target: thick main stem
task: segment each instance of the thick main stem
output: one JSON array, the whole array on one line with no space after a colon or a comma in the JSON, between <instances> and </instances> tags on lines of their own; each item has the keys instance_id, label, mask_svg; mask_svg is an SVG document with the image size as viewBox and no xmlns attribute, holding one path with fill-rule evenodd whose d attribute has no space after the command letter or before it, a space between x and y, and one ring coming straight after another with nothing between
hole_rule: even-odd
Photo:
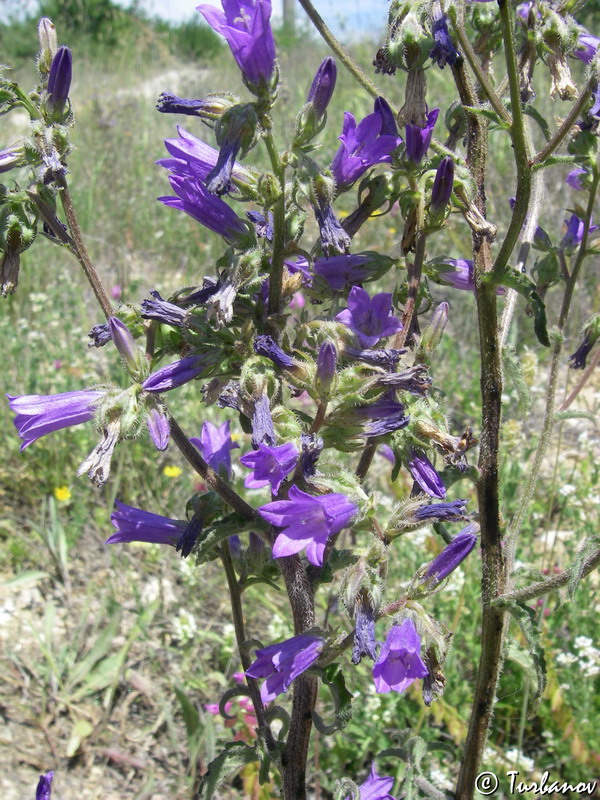
<instances>
[{"instance_id":1,"label":"thick main stem","mask_svg":"<svg viewBox=\"0 0 600 800\"><path fill-rule=\"evenodd\" d=\"M505 616L504 609L493 606L493 600L505 592L507 567L503 551L499 515L498 459L501 410L502 377L495 288L487 284L483 277L492 270L491 248L488 240L474 232L473 243L480 342L482 415L479 464L478 497L481 530L482 568L482 648L468 733L456 790L456 800L472 800L477 776L492 714L501 663ZM487 154L487 123L478 116L469 115L468 142L468 163L477 191L475 202L480 213L485 217L485 177ZM476 99L469 80L462 67L454 68L454 76L463 104L476 105Z\"/></svg>"}]
</instances>

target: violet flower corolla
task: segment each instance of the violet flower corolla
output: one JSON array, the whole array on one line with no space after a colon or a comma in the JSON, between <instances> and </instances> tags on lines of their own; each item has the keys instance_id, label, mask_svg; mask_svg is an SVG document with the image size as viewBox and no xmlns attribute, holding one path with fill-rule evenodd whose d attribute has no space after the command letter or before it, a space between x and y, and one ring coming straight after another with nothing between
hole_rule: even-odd
<instances>
[{"instance_id":1,"label":"violet flower corolla","mask_svg":"<svg viewBox=\"0 0 600 800\"><path fill-rule=\"evenodd\" d=\"M233 441L230 431L230 421L228 420L217 427L212 423L206 420L203 424L200 438L190 438L191 443L201 452L203 458L214 471L229 480L232 473L231 450L240 447L237 443Z\"/></svg>"},{"instance_id":2,"label":"violet flower corolla","mask_svg":"<svg viewBox=\"0 0 600 800\"><path fill-rule=\"evenodd\" d=\"M429 589L438 585L464 561L476 545L479 523L473 522L460 531L456 536L428 566L420 582L427 583Z\"/></svg>"},{"instance_id":3,"label":"violet flower corolla","mask_svg":"<svg viewBox=\"0 0 600 800\"><path fill-rule=\"evenodd\" d=\"M0 174L9 171L14 168L21 166L26 163L24 148L20 145L16 144L0 150Z\"/></svg>"},{"instance_id":4,"label":"violet flower corolla","mask_svg":"<svg viewBox=\"0 0 600 800\"><path fill-rule=\"evenodd\" d=\"M375 637L375 615L374 610L366 592L361 592L357 600L354 611L354 620L355 626L352 656L351 660L353 664L358 664L362 660L363 656L368 656L374 661L377 657L377 643Z\"/></svg>"},{"instance_id":5,"label":"violet flower corolla","mask_svg":"<svg viewBox=\"0 0 600 800\"><path fill-rule=\"evenodd\" d=\"M245 214L253 226L256 234L260 238L265 238L267 241L272 242L274 233L274 221L273 212L269 211L266 216L260 212L254 211L249 211Z\"/></svg>"},{"instance_id":6,"label":"violet flower corolla","mask_svg":"<svg viewBox=\"0 0 600 800\"><path fill-rule=\"evenodd\" d=\"M312 666L319 657L325 644L321 638L303 633L280 643L271 645L256 651L256 659L246 671L246 676L257 679L267 678L261 687L261 700L265 704L275 699L279 694L284 693L295 679Z\"/></svg>"},{"instance_id":7,"label":"violet flower corolla","mask_svg":"<svg viewBox=\"0 0 600 800\"><path fill-rule=\"evenodd\" d=\"M106 544L142 542L176 546L180 538L187 528L188 523L183 520L177 520L150 512L115 501L116 510L111 514L111 522L117 531L106 540Z\"/></svg>"},{"instance_id":8,"label":"violet flower corolla","mask_svg":"<svg viewBox=\"0 0 600 800\"><path fill-rule=\"evenodd\" d=\"M418 165L422 160L426 153L430 145L434 129L440 109L436 108L427 114L426 123L423 127L418 125L410 124L406 124L405 137L406 155L409 160Z\"/></svg>"},{"instance_id":9,"label":"violet flower corolla","mask_svg":"<svg viewBox=\"0 0 600 800\"><path fill-rule=\"evenodd\" d=\"M72 77L72 54L70 49L65 46L61 46L57 51L52 60L49 74L47 87L48 95L48 107L53 115L61 115L63 111L69 95Z\"/></svg>"},{"instance_id":10,"label":"violet flower corolla","mask_svg":"<svg viewBox=\"0 0 600 800\"><path fill-rule=\"evenodd\" d=\"M359 509L344 494L334 493L316 497L308 494L294 486L289 489L288 500L272 502L259 508L259 514L270 524L284 529L276 538L272 551L273 558L278 558L293 555L305 549L309 562L316 566L322 566L325 548L329 537L334 535L347 526Z\"/></svg>"},{"instance_id":11,"label":"violet flower corolla","mask_svg":"<svg viewBox=\"0 0 600 800\"><path fill-rule=\"evenodd\" d=\"M587 334L584 334L583 338L577 350L568 357L569 365L572 369L585 369L587 358L593 346L594 342L592 342Z\"/></svg>"},{"instance_id":12,"label":"violet flower corolla","mask_svg":"<svg viewBox=\"0 0 600 800\"><path fill-rule=\"evenodd\" d=\"M370 298L369 294L363 289L355 286L351 290L348 297L348 308L339 313L334 319L345 324L355 333L361 346L367 348L374 346L380 339L391 335L402 329L402 322L392 314L392 293L379 293Z\"/></svg>"},{"instance_id":13,"label":"violet flower corolla","mask_svg":"<svg viewBox=\"0 0 600 800\"><path fill-rule=\"evenodd\" d=\"M170 434L170 425L169 420L165 413L161 410L156 408L151 408L146 417L146 422L150 436L156 448L160 451L164 451L168 446Z\"/></svg>"},{"instance_id":14,"label":"violet flower corolla","mask_svg":"<svg viewBox=\"0 0 600 800\"><path fill-rule=\"evenodd\" d=\"M205 182L209 174L216 166L219 156L219 151L192 135L181 126L177 126L178 138L170 138L164 140L165 147L172 157L156 160L156 164L165 168L175 175L193 178ZM246 183L252 180L252 176L245 167L237 162L233 162L231 176L232 180Z\"/></svg>"},{"instance_id":15,"label":"violet flower corolla","mask_svg":"<svg viewBox=\"0 0 600 800\"><path fill-rule=\"evenodd\" d=\"M466 511L467 499L459 499L454 501L437 503L419 506L413 513L415 519L421 521L425 520L444 521L458 521L466 518Z\"/></svg>"},{"instance_id":16,"label":"violet flower corolla","mask_svg":"<svg viewBox=\"0 0 600 800\"><path fill-rule=\"evenodd\" d=\"M244 484L246 488L255 489L260 489L270 485L273 494L277 494L283 481L295 469L299 454L296 446L292 443L288 443L273 447L261 443L257 450L246 454L240 457L240 462L252 471L246 478Z\"/></svg>"},{"instance_id":17,"label":"violet flower corolla","mask_svg":"<svg viewBox=\"0 0 600 800\"><path fill-rule=\"evenodd\" d=\"M134 374L138 372L142 363L140 357L143 357L137 346L133 337L127 326L116 317L110 317L107 323L112 340L114 344L129 370Z\"/></svg>"},{"instance_id":18,"label":"violet flower corolla","mask_svg":"<svg viewBox=\"0 0 600 800\"><path fill-rule=\"evenodd\" d=\"M405 408L403 404L386 398L382 398L372 405L353 407L347 415L350 419L367 419L372 421L363 429L362 434L367 437L374 437L383 435L405 427L409 424L410 419L405 413Z\"/></svg>"},{"instance_id":19,"label":"violet flower corolla","mask_svg":"<svg viewBox=\"0 0 600 800\"><path fill-rule=\"evenodd\" d=\"M431 198L429 207L430 213L437 216L441 214L446 208L452 194L454 178L454 161L449 156L445 156L441 161L437 169L432 189Z\"/></svg>"},{"instance_id":20,"label":"violet flower corolla","mask_svg":"<svg viewBox=\"0 0 600 800\"><path fill-rule=\"evenodd\" d=\"M443 257L434 259L427 263L426 269L429 276L436 282L442 285L448 285L459 290L470 291L475 292L475 277L474 262L469 259L456 259L448 257ZM505 295L506 289L501 286L497 289L496 294L501 295Z\"/></svg>"},{"instance_id":21,"label":"violet flower corolla","mask_svg":"<svg viewBox=\"0 0 600 800\"><path fill-rule=\"evenodd\" d=\"M447 23L447 16L443 12L439 2L433 3L432 22L432 30L434 41L434 45L428 56L442 69L448 64L454 66L457 62L460 56L450 36Z\"/></svg>"},{"instance_id":22,"label":"violet flower corolla","mask_svg":"<svg viewBox=\"0 0 600 800\"><path fill-rule=\"evenodd\" d=\"M168 391L181 386L197 377L206 368L206 361L203 355L194 355L176 361L159 369L143 381L142 388L151 393L160 393Z\"/></svg>"},{"instance_id":23,"label":"violet flower corolla","mask_svg":"<svg viewBox=\"0 0 600 800\"><path fill-rule=\"evenodd\" d=\"M315 118L318 120L322 117L326 110L332 97L335 88L337 75L337 69L335 61L332 57L326 57L322 62L316 72L307 97L307 103L311 103L314 110Z\"/></svg>"},{"instance_id":24,"label":"violet flower corolla","mask_svg":"<svg viewBox=\"0 0 600 800\"><path fill-rule=\"evenodd\" d=\"M54 775L54 771L50 771L40 776L36 790L36 800L51 800L51 785Z\"/></svg>"},{"instance_id":25,"label":"violet flower corolla","mask_svg":"<svg viewBox=\"0 0 600 800\"><path fill-rule=\"evenodd\" d=\"M301 447L302 451L300 460L302 473L306 480L316 474L316 464L324 447L324 443L322 438L316 434L301 433Z\"/></svg>"},{"instance_id":26,"label":"violet flower corolla","mask_svg":"<svg viewBox=\"0 0 600 800\"><path fill-rule=\"evenodd\" d=\"M266 334L262 334L255 337L254 344L254 350L259 355L267 358L272 361L274 365L281 369L293 371L300 369L298 363L284 351L279 346L272 337Z\"/></svg>"},{"instance_id":27,"label":"violet flower corolla","mask_svg":"<svg viewBox=\"0 0 600 800\"><path fill-rule=\"evenodd\" d=\"M329 340L321 345L318 354L316 364L315 387L322 398L329 398L334 380L336 375L337 365L337 351L335 345Z\"/></svg>"},{"instance_id":28,"label":"violet flower corolla","mask_svg":"<svg viewBox=\"0 0 600 800\"><path fill-rule=\"evenodd\" d=\"M593 60L600 44L600 40L598 37L594 36L582 26L579 26L580 33L578 38L577 49L571 54L576 58L588 64Z\"/></svg>"},{"instance_id":29,"label":"violet flower corolla","mask_svg":"<svg viewBox=\"0 0 600 800\"><path fill-rule=\"evenodd\" d=\"M145 319L151 319L169 325L177 327L184 327L187 314L187 312L179 306L173 303L164 300L158 291L150 291L153 300L144 299L140 305L140 316Z\"/></svg>"},{"instance_id":30,"label":"violet flower corolla","mask_svg":"<svg viewBox=\"0 0 600 800\"><path fill-rule=\"evenodd\" d=\"M355 117L349 112L345 112L342 133L338 138L342 142L331 164L331 171L336 181L338 192L348 188L370 167L380 163L391 163L391 153L401 144L402 139L397 134L383 133L382 129L390 124L387 115L382 116L379 110L368 115L357 125Z\"/></svg>"},{"instance_id":31,"label":"violet flower corolla","mask_svg":"<svg viewBox=\"0 0 600 800\"><path fill-rule=\"evenodd\" d=\"M576 190L584 190L584 185L583 183L584 177L588 175L588 171L584 168L576 168L569 172L566 179L566 183L572 188Z\"/></svg>"},{"instance_id":32,"label":"violet flower corolla","mask_svg":"<svg viewBox=\"0 0 600 800\"><path fill-rule=\"evenodd\" d=\"M270 24L271 10L271 0L222 0L223 12L209 5L201 5L196 8L204 17L210 26L227 40L235 60L249 84L255 87L268 83L274 73L275 65L275 45Z\"/></svg>"},{"instance_id":33,"label":"violet flower corolla","mask_svg":"<svg viewBox=\"0 0 600 800\"><path fill-rule=\"evenodd\" d=\"M372 762L370 774L363 783L359 784L360 800L396 800L390 793L392 787L394 782L394 778L390 776L378 776L375 766L375 762Z\"/></svg>"},{"instance_id":34,"label":"violet flower corolla","mask_svg":"<svg viewBox=\"0 0 600 800\"><path fill-rule=\"evenodd\" d=\"M38 439L47 434L92 420L95 414L96 407L105 394L105 391L85 390L48 395L33 395L15 396L7 395L9 402L10 409L16 413L14 424L20 437L24 441L19 450L23 450Z\"/></svg>"},{"instance_id":35,"label":"violet flower corolla","mask_svg":"<svg viewBox=\"0 0 600 800\"><path fill-rule=\"evenodd\" d=\"M395 625L389 630L385 642L382 646L377 660L373 667L373 676L377 693L387 693L393 690L402 693L417 679L425 677L428 673L427 668L420 656L421 648L421 642L413 621L408 617L399 625Z\"/></svg>"},{"instance_id":36,"label":"violet flower corolla","mask_svg":"<svg viewBox=\"0 0 600 800\"><path fill-rule=\"evenodd\" d=\"M313 267L314 273L322 277L333 291L337 291L378 278L392 266L393 261L389 257L373 252L355 254L342 254L329 257L319 257L314 260ZM308 270L308 263L305 259L293 262L299 269L302 265Z\"/></svg>"},{"instance_id":37,"label":"violet flower corolla","mask_svg":"<svg viewBox=\"0 0 600 800\"><path fill-rule=\"evenodd\" d=\"M428 495L442 499L446 497L446 490L441 478L431 462L427 457L423 451L411 447L410 456L407 461L407 466L413 478L420 488Z\"/></svg>"},{"instance_id":38,"label":"violet flower corolla","mask_svg":"<svg viewBox=\"0 0 600 800\"><path fill-rule=\"evenodd\" d=\"M239 248L243 248L248 241L250 232L248 227L223 200L209 192L200 180L183 174L170 174L169 179L170 183L177 196L162 196L157 199L165 205L185 212L210 230L222 236L229 243Z\"/></svg>"},{"instance_id":39,"label":"violet flower corolla","mask_svg":"<svg viewBox=\"0 0 600 800\"><path fill-rule=\"evenodd\" d=\"M583 219L573 213L570 218L565 220L567 226L567 230L559 246L563 251L570 251L576 249L582 242L585 224ZM592 225L590 219L589 234L598 229L599 225Z\"/></svg>"}]
</instances>

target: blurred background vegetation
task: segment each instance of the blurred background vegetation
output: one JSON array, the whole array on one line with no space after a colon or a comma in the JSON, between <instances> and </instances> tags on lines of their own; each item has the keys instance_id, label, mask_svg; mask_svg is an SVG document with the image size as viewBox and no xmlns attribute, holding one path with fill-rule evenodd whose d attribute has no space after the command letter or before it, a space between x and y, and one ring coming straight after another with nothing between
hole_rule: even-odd
<instances>
[{"instance_id":1,"label":"blurred background vegetation","mask_svg":"<svg viewBox=\"0 0 600 800\"><path fill-rule=\"evenodd\" d=\"M0 740L0 761L12 767L0 773L0 787L6 800L32 795L38 771L56 769L56 794L63 798L186 798L221 741L248 734L242 710L233 728L203 708L233 684L233 673L239 669L221 573L213 563L196 570L171 551L145 545L107 549L102 542L111 532L109 517L115 498L175 518L199 482L174 449L158 455L143 437L117 449L111 481L99 492L74 473L97 438L89 425L42 438L22 454L6 404L0 404L0 540L2 661L0 695L6 725ZM245 93L234 63L218 36L198 21L176 25L149 18L134 5L127 11L106 0L42 0L39 13L55 20L60 41L74 50L74 77L71 96L76 118L69 178L92 258L116 301L137 303L153 288L164 294L213 273L222 243L187 217L155 202L169 188L163 170L155 165L177 123L214 145L213 134L194 119L157 114L155 100L165 89L192 98L223 88ZM519 767L529 780L547 770L568 780L589 780L600 773L600 651L593 646L600 603L598 578L593 575L579 587L574 604L553 597L537 606L547 653L550 685L536 709L528 701L535 693L530 662L517 629L512 638L484 768L502 772ZM372 754L397 744L407 730L446 747L427 755L424 770L440 788L451 786L467 724L479 650L479 561L476 553L433 599L429 609L454 632L445 696L427 710L414 686L405 696L378 696L364 688L371 683L366 664L347 673L357 699L354 717L345 731L315 740L313 770L321 798L328 798L338 777L364 779ZM0 306L0 351L3 355L2 390L15 394L60 392L124 378L113 352L87 348L87 330L100 319L88 287L70 256L44 239L24 255L18 291ZM600 497L597 430L588 419L558 425L531 515L520 538L519 565L522 575L568 567L582 541L597 527ZM506 380L503 433L503 510L509 518L535 446L545 391L545 353L537 344L522 303L511 332L533 405L526 417L515 385ZM451 301L451 319L433 370L435 383L448 405L451 430L459 436L466 425L479 427L476 304L470 294L434 287L435 299ZM297 33L275 32L283 81L275 131L283 148L325 49L299 25ZM2 58L27 89L35 84L36 16L1 25ZM505 231L514 176L512 154L504 136L495 132L488 189L491 218ZM364 116L372 102L341 69L319 160L325 166L334 154L344 109ZM292 634L278 593L248 590L252 634L272 641ZM396 541L391 586L401 586L438 548L437 540L427 531ZM556 240L568 207L576 200L564 182L566 168L549 169L541 223ZM402 223L398 209L362 228L354 247L399 255ZM588 261L580 303L573 312L568 352L575 350L582 319L600 308L597 255ZM195 382L168 398L191 436L214 414L200 403ZM431 241L431 255L469 257L470 236L460 216ZM446 108L454 91L448 71L429 70L429 103ZM250 766L231 790L231 796L276 797L270 784L258 789ZM551 124L565 112L549 100L547 76L537 74L539 109ZM323 593L321 613L335 626L347 626L332 589ZM15 112L2 119L2 147L18 138L26 121ZM369 485L389 493L389 464L378 457ZM403 79L377 76L386 95L399 106L403 96ZM378 41L354 43L352 53L368 72ZM597 379L578 400L580 410L597 413L600 397ZM410 492L409 477L401 475L390 491L399 498ZM548 296L550 324L556 319L557 293ZM562 378L565 394L574 383L565 362ZM354 200L351 192L341 198L341 210L351 211ZM598 2L584 7L591 29ZM255 150L248 160L260 166L262 154ZM387 765L401 773L403 765L392 759ZM389 275L378 291L393 289ZM242 453L250 446L241 434Z\"/></svg>"}]
</instances>

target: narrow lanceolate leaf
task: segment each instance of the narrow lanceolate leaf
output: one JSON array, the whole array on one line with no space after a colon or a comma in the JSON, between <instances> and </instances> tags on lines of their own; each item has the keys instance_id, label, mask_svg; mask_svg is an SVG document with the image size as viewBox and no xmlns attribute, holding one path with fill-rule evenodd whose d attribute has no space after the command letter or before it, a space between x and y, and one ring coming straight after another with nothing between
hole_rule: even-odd
<instances>
[{"instance_id":1,"label":"narrow lanceolate leaf","mask_svg":"<svg viewBox=\"0 0 600 800\"><path fill-rule=\"evenodd\" d=\"M531 713L534 713L546 687L547 680L545 655L541 640L541 634L537 622L535 610L525 604L508 601L502 604L512 615L518 623L525 638L532 660L536 678L537 690L533 698Z\"/></svg>"},{"instance_id":2,"label":"narrow lanceolate leaf","mask_svg":"<svg viewBox=\"0 0 600 800\"><path fill-rule=\"evenodd\" d=\"M536 697L539 693L538 677L531 654L525 650L514 640L510 640L507 644L506 651L506 658L512 661L522 668L534 690Z\"/></svg>"},{"instance_id":3,"label":"narrow lanceolate leaf","mask_svg":"<svg viewBox=\"0 0 600 800\"><path fill-rule=\"evenodd\" d=\"M594 534L585 541L583 546L576 554L572 564L570 577L568 583L568 591L570 599L573 600L576 591L583 574L585 563L588 558L598 551L600 547L600 534Z\"/></svg>"},{"instance_id":4,"label":"narrow lanceolate leaf","mask_svg":"<svg viewBox=\"0 0 600 800\"><path fill-rule=\"evenodd\" d=\"M519 402L519 410L521 418L524 419L529 415L532 407L532 401L529 389L524 379L522 367L515 350L512 346L507 345L503 349L502 354L506 372L512 381L518 394Z\"/></svg>"},{"instance_id":5,"label":"narrow lanceolate leaf","mask_svg":"<svg viewBox=\"0 0 600 800\"><path fill-rule=\"evenodd\" d=\"M556 422L568 419L586 419L593 423L597 427L599 427L597 416L591 412L570 410L563 411L555 412L554 418Z\"/></svg>"},{"instance_id":6,"label":"narrow lanceolate leaf","mask_svg":"<svg viewBox=\"0 0 600 800\"><path fill-rule=\"evenodd\" d=\"M533 312L534 320L534 330L539 342L546 347L550 346L547 330L547 326L545 304L537 291L534 283L528 276L509 267L505 267L498 275L494 275L491 279L494 285L502 285L515 290L526 299L529 303ZM493 273L488 273L491 277Z\"/></svg>"},{"instance_id":7,"label":"narrow lanceolate leaf","mask_svg":"<svg viewBox=\"0 0 600 800\"><path fill-rule=\"evenodd\" d=\"M353 696L346 687L344 676L340 665L336 663L331 663L323 671L322 677L324 684L328 686L335 704L335 717L333 723L326 725L320 716L315 712L313 712L313 721L317 729L324 735L329 735L336 731L346 727L352 716L352 702Z\"/></svg>"},{"instance_id":8,"label":"narrow lanceolate leaf","mask_svg":"<svg viewBox=\"0 0 600 800\"><path fill-rule=\"evenodd\" d=\"M226 744L225 748L209 765L207 773L203 776L198 795L198 800L209 800L216 796L216 792L223 782L241 770L245 765L258 760L256 749L240 741Z\"/></svg>"},{"instance_id":9,"label":"narrow lanceolate leaf","mask_svg":"<svg viewBox=\"0 0 600 800\"><path fill-rule=\"evenodd\" d=\"M187 696L183 688L179 685L175 685L174 690L178 701L181 707L188 737L191 738L195 735L201 726L200 717L199 713L197 709Z\"/></svg>"}]
</instances>

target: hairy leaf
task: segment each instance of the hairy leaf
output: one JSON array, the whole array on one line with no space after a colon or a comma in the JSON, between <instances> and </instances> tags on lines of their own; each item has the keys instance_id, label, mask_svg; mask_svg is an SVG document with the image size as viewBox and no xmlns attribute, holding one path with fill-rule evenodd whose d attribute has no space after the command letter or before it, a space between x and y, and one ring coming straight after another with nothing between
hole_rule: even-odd
<instances>
[{"instance_id":1,"label":"hairy leaf","mask_svg":"<svg viewBox=\"0 0 600 800\"><path fill-rule=\"evenodd\" d=\"M238 772L243 766L258 760L257 751L243 742L229 742L225 748L209 765L208 770L202 779L198 794L198 800L210 800L224 781Z\"/></svg>"}]
</instances>

